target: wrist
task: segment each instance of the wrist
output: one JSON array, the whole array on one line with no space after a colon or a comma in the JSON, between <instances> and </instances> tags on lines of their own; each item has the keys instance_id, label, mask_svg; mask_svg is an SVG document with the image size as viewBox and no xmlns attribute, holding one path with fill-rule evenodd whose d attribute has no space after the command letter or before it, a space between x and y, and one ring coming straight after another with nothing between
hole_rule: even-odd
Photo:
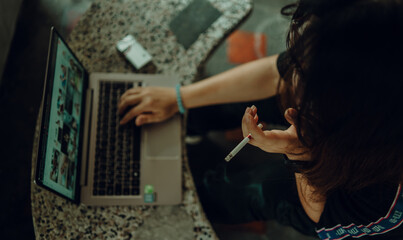
<instances>
[{"instance_id":1,"label":"wrist","mask_svg":"<svg viewBox=\"0 0 403 240\"><path fill-rule=\"evenodd\" d=\"M308 169L313 166L313 162L310 160L304 159L304 160L300 158L299 159L295 159L295 155L291 155L292 158L291 159L287 156L290 156L290 154L283 154L283 156L284 164L292 171L296 173L300 173Z\"/></svg>"},{"instance_id":2,"label":"wrist","mask_svg":"<svg viewBox=\"0 0 403 240\"><path fill-rule=\"evenodd\" d=\"M290 149L284 153L289 160L302 161L310 161L311 159L311 153L309 149L304 147L295 147L297 148Z\"/></svg>"},{"instance_id":3,"label":"wrist","mask_svg":"<svg viewBox=\"0 0 403 240\"><path fill-rule=\"evenodd\" d=\"M289 159L289 160L296 161L310 161L310 156L307 155L309 154L291 154L287 153L289 154L285 154L283 155Z\"/></svg>"}]
</instances>

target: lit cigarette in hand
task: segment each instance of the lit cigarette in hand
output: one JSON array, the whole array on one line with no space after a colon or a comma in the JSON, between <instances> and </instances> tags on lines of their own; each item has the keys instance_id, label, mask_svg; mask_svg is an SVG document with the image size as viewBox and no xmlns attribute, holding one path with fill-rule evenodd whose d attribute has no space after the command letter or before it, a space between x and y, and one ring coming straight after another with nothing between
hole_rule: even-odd
<instances>
[{"instance_id":1,"label":"lit cigarette in hand","mask_svg":"<svg viewBox=\"0 0 403 240\"><path fill-rule=\"evenodd\" d=\"M229 162L244 146L249 142L252 137L253 136L249 133L247 137L246 137L230 152L225 158L226 161ZM260 122L258 125L259 128L262 128L263 126Z\"/></svg>"}]
</instances>

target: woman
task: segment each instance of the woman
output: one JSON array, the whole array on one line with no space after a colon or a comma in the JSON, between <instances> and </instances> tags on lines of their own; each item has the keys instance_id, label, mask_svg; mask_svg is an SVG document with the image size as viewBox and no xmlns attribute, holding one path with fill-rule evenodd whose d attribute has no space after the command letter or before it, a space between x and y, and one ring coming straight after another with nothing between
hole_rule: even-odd
<instances>
[{"instance_id":1,"label":"woman","mask_svg":"<svg viewBox=\"0 0 403 240\"><path fill-rule=\"evenodd\" d=\"M286 130L261 130L257 124L268 109L260 107L251 106L243 113L242 126L244 136L251 132L253 138L249 142L267 152L284 154L287 168L280 164L275 171L267 171L267 175L258 181L250 180L248 175L240 174L230 181L218 171L207 173L200 190L201 199L210 219L214 221L233 223L272 219L291 226L304 233L326 239L403 239L403 199L401 191L403 176L403 128L399 123L403 122L403 115L398 107L402 101L403 79L400 69L403 65L403 0L302 0L297 4L283 7L283 14L293 16L287 41L288 45L287 52L255 61L202 81L176 89L160 88L131 89L122 96L119 106L121 113L130 106L131 110L122 119L121 125L136 117L135 123L139 125L165 120L177 112L210 105L268 99L278 94L285 112L284 117L290 125Z\"/></svg>"}]
</instances>

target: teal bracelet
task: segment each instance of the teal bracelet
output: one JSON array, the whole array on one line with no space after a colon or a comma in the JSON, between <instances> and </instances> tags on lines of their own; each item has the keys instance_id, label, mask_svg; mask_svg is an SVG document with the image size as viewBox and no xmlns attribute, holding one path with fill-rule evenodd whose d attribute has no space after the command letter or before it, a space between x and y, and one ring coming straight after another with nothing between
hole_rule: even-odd
<instances>
[{"instance_id":1,"label":"teal bracelet","mask_svg":"<svg viewBox=\"0 0 403 240\"><path fill-rule=\"evenodd\" d=\"M176 87L177 105L178 103L179 112L182 114L184 114L186 110L183 105L182 99L181 96L180 89L181 85L179 84L177 84Z\"/></svg>"}]
</instances>

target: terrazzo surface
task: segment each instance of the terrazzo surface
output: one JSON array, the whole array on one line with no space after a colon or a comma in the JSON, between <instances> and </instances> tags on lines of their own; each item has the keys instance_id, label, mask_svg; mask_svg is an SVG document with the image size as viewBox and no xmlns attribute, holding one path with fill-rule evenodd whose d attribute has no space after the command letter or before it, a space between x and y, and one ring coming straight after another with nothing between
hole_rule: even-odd
<instances>
[{"instance_id":1,"label":"terrazzo surface","mask_svg":"<svg viewBox=\"0 0 403 240\"><path fill-rule=\"evenodd\" d=\"M189 84L197 78L198 69L204 62L213 48L248 15L252 8L251 1L228 0L224 1L210 0L210 4L223 14L186 50L177 42L176 37L169 28L169 22L192 1L186 0L170 0L166 1L152 0L96 0L86 12L69 36L67 40L71 48L88 72L159 73L169 74L174 73L179 76L183 84ZM217 239L215 232L206 218L199 202L187 160L186 148L184 146L183 159L183 203L176 206L132 206L92 207L81 204L75 205L32 184L31 188L32 210L35 233L37 239L156 239ZM153 57L153 62L139 70L135 69L118 54L115 47L116 42L128 34L132 34L149 52ZM37 126L33 149L36 149L39 128ZM35 166L36 155L33 154L33 166ZM169 231L165 223L171 223Z\"/></svg>"}]
</instances>

